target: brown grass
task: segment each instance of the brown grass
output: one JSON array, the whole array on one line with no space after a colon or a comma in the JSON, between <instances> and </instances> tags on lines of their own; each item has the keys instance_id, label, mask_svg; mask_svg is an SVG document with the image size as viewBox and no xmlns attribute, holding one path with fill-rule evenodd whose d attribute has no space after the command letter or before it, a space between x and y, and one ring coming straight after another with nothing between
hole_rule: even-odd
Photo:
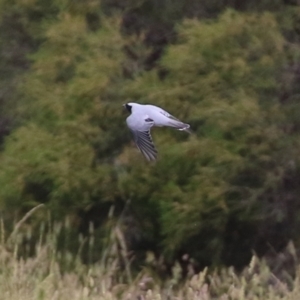
<instances>
[{"instance_id":1,"label":"brown grass","mask_svg":"<svg viewBox=\"0 0 300 300\"><path fill-rule=\"evenodd\" d=\"M261 299L265 300L300 299L300 267L297 267L296 276L289 282L277 278L270 270L264 261L260 261L254 256L250 264L241 274L237 275L232 268L225 268L217 272L209 273L205 270L199 274L193 275L183 283L178 281L178 274L181 270L178 264L174 266L173 278L161 282L145 269L133 278L130 269L130 265L126 260L126 246L120 231L117 227L112 233L114 243L120 243L122 252L119 258L111 259L105 258L101 262L88 265L83 264L78 257L70 254L65 254L63 259L73 262L71 270L65 271L61 268L62 255L57 252L55 239L57 231L50 233L46 243L37 242L34 256L21 257L18 253L20 245L18 236L22 221L10 237L5 241L3 223L1 227L0 264L0 299L11 300L41 300L45 299L58 300L90 300L94 299L106 300L119 299L130 300L134 299L138 300L167 299L186 300L190 299L197 300L219 299L224 300ZM125 265L125 270L121 272L120 265Z\"/></svg>"}]
</instances>

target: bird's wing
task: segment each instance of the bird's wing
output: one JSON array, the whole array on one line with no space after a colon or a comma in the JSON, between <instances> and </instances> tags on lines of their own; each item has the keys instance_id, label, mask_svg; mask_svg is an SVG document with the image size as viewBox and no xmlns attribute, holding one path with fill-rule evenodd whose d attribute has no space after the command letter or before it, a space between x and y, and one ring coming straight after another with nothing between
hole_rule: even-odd
<instances>
[{"instance_id":1,"label":"bird's wing","mask_svg":"<svg viewBox=\"0 0 300 300\"><path fill-rule=\"evenodd\" d=\"M177 118L173 116L169 113L166 111L162 109L160 109L159 112L163 115L171 119L179 121L179 119L177 119Z\"/></svg>"},{"instance_id":2,"label":"bird's wing","mask_svg":"<svg viewBox=\"0 0 300 300\"><path fill-rule=\"evenodd\" d=\"M168 118L169 119L175 121L177 121L183 124L185 124L180 121L180 120L169 113L163 109L159 107L152 105L147 105L151 107L151 109L155 110L156 111L161 115Z\"/></svg>"},{"instance_id":3,"label":"bird's wing","mask_svg":"<svg viewBox=\"0 0 300 300\"><path fill-rule=\"evenodd\" d=\"M147 160L151 161L156 160L157 156L157 151L153 143L151 135L150 130L148 131L143 132L139 131L132 131L134 136L134 140L136 145L138 148L147 159Z\"/></svg>"},{"instance_id":4,"label":"bird's wing","mask_svg":"<svg viewBox=\"0 0 300 300\"><path fill-rule=\"evenodd\" d=\"M143 119L136 123L131 121L131 117L127 118L127 124L129 128L133 134L135 143L137 147L146 158L147 160L151 161L156 160L157 156L157 151L153 143L152 138L150 132L151 127L154 125L154 121L147 116L146 115Z\"/></svg>"},{"instance_id":5,"label":"bird's wing","mask_svg":"<svg viewBox=\"0 0 300 300\"><path fill-rule=\"evenodd\" d=\"M168 118L167 124L166 125L170 126L182 131L183 130L189 133L192 133L190 129L190 125L186 123L184 123L177 118L170 114L166 111L162 109L159 110L159 111L161 115L163 115Z\"/></svg>"}]
</instances>

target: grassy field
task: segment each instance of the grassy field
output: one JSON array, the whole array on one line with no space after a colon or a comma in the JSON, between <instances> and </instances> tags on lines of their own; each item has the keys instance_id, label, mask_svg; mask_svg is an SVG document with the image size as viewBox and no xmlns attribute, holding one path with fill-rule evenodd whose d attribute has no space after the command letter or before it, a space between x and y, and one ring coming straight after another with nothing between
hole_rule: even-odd
<instances>
[{"instance_id":1,"label":"grassy field","mask_svg":"<svg viewBox=\"0 0 300 300\"><path fill-rule=\"evenodd\" d=\"M1 251L0 290L0 299L20 300L45 299L83 299L101 299L105 300L116 299L213 299L268 299L272 300L279 299L300 299L299 274L294 280L290 289L273 275L266 267L254 268L256 263L254 258L252 264L242 275L238 276L230 269L225 269L217 274L207 276L205 272L195 275L184 283L179 285L171 279L163 283L156 282L150 275L145 272L140 273L131 283L122 283L123 277L119 278L114 267L105 269L99 264L87 267L78 262L72 271L62 273L56 258L51 249L46 246L39 249L35 257L24 259L17 259L13 253L8 253L2 246Z\"/></svg>"},{"instance_id":2,"label":"grassy field","mask_svg":"<svg viewBox=\"0 0 300 300\"><path fill-rule=\"evenodd\" d=\"M21 229L25 227L25 221L31 215L29 214L17 224L11 234L6 234L3 223L1 223L0 272L0 299L11 300L25 300L62 299L78 300L99 299L103 300L122 299L135 299L139 300L148 299L223 299L262 299L266 300L287 299L300 299L300 268L296 267L296 276L278 276L271 272L266 263L253 256L249 266L242 272L238 274L231 268L225 268L221 270L210 272L206 270L198 274L192 274L185 280L180 279L181 269L179 264L173 267L173 276L163 282L157 278L149 268L145 267L136 275L132 275L129 264L126 269L126 252L119 256L104 255L101 261L91 264L83 264L78 255L57 251L57 239L62 226L54 226L52 230L43 235L34 245L34 254L28 255L24 250L20 252L27 232ZM107 251L113 253L114 244ZM112 235L118 235L117 231L113 231Z\"/></svg>"}]
</instances>

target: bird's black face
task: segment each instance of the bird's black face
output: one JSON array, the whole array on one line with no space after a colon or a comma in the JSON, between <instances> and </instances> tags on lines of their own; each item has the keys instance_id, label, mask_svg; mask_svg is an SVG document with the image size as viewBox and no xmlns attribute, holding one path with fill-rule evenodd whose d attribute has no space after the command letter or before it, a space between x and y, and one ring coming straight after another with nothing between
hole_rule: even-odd
<instances>
[{"instance_id":1,"label":"bird's black face","mask_svg":"<svg viewBox=\"0 0 300 300\"><path fill-rule=\"evenodd\" d=\"M131 114L132 108L132 106L127 103L123 105Z\"/></svg>"}]
</instances>

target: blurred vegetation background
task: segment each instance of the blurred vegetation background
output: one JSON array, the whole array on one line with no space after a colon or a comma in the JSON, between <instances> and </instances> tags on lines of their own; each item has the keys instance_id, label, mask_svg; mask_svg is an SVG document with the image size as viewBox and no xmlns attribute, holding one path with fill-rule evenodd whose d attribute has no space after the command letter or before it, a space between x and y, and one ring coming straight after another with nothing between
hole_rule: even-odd
<instances>
[{"instance_id":1,"label":"blurred vegetation background","mask_svg":"<svg viewBox=\"0 0 300 300\"><path fill-rule=\"evenodd\" d=\"M165 273L177 260L183 266L191 262L196 271L206 267L233 266L239 269L248 264L253 253L259 256L277 256L292 239L297 250L300 246L300 8L297 0L187 0L101 0L0 0L0 209L5 228L10 228L29 210L41 203L47 207L33 214L24 230L38 228L50 214L53 221L70 223L62 234L69 236L68 249L72 252L78 243L77 235L88 237L93 231L94 241L92 258L88 251L82 251L82 260L99 260L110 237L111 228L117 226L129 259L138 269L152 255L159 272ZM129 101L156 104L191 125L195 134L191 137L169 129L153 130L153 136L161 153L156 164L148 164L134 146L125 122L127 115L121 105Z\"/></svg>"}]
</instances>

